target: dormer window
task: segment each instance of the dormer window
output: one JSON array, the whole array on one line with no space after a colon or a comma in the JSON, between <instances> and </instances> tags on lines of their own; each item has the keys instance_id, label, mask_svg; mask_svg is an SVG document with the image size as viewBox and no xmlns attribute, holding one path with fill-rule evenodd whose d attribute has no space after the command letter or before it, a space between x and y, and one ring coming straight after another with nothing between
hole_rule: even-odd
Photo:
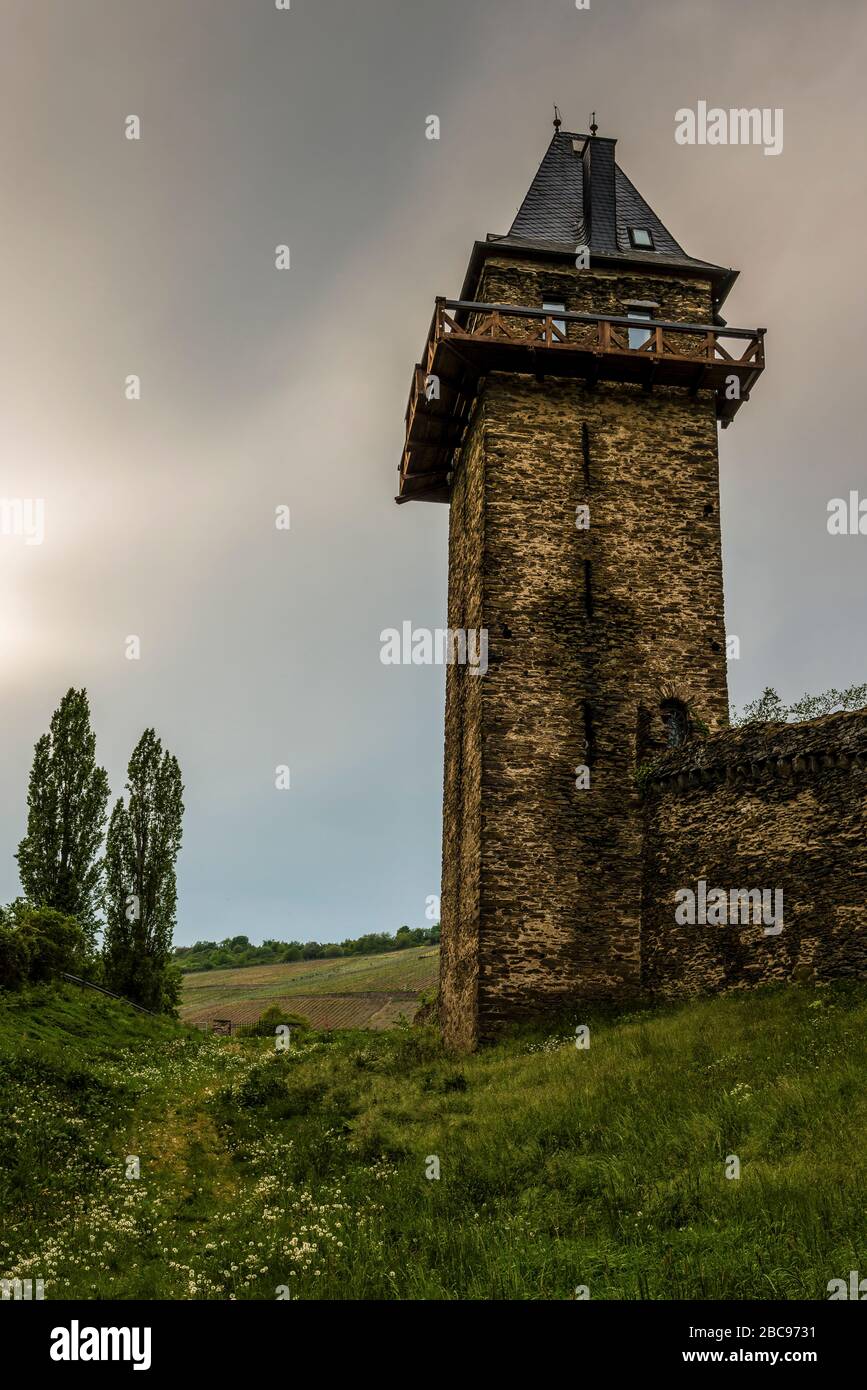
<instances>
[{"instance_id":1,"label":"dormer window","mask_svg":"<svg viewBox=\"0 0 867 1390\"><path fill-rule=\"evenodd\" d=\"M628 231L631 247L638 249L654 249L654 244L651 232L647 228L629 226Z\"/></svg>"}]
</instances>

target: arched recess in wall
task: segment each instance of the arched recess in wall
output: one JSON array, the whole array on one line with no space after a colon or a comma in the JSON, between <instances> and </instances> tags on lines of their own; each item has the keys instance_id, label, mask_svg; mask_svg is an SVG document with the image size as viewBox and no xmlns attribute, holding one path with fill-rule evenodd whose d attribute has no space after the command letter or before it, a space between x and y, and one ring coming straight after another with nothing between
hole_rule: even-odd
<instances>
[{"instance_id":1,"label":"arched recess in wall","mask_svg":"<svg viewBox=\"0 0 867 1390\"><path fill-rule=\"evenodd\" d=\"M686 690L672 681L664 681L659 688L659 701L654 722L656 736L666 748L677 747L686 741L693 733L693 723L690 713L690 706Z\"/></svg>"},{"instance_id":2,"label":"arched recess in wall","mask_svg":"<svg viewBox=\"0 0 867 1390\"><path fill-rule=\"evenodd\" d=\"M680 698L669 696L660 701L659 712L666 746L670 748L680 746L689 738L691 730L691 723L687 703Z\"/></svg>"}]
</instances>

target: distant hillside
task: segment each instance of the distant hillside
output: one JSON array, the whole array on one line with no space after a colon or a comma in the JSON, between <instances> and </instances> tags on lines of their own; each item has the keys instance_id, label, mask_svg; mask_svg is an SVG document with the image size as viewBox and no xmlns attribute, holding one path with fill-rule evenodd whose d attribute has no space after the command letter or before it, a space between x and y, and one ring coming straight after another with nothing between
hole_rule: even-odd
<instances>
[{"instance_id":1,"label":"distant hillside","mask_svg":"<svg viewBox=\"0 0 867 1390\"><path fill-rule=\"evenodd\" d=\"M766 988L611 1018L589 1016L590 1047L577 1049L573 1033L520 1035L459 1061L444 1055L433 1029L296 1034L284 1053L269 1039L216 1038L145 1017L100 996L48 986L0 998L0 1276L45 1279L45 1298L297 1299L574 1299L580 1285L595 1299L826 1299L828 1282L863 1268L867 1233L863 1185L863 1138L867 1124L867 988ZM740 1161L740 1178L726 1178L734 1155Z\"/></svg>"},{"instance_id":2,"label":"distant hillside","mask_svg":"<svg viewBox=\"0 0 867 1390\"><path fill-rule=\"evenodd\" d=\"M380 1029L394 1025L402 1016L411 1022L422 1002L422 994L437 988L439 965L439 947L427 945L384 954L248 967L230 971L190 973L184 977L180 1013L184 1021L201 1025L217 1017L230 1021L234 1028L255 1022L268 1007L276 1003L306 1018L315 1029L355 1027Z\"/></svg>"},{"instance_id":3,"label":"distant hillside","mask_svg":"<svg viewBox=\"0 0 867 1390\"><path fill-rule=\"evenodd\" d=\"M245 934L219 941L200 941L189 947L179 946L174 949L174 959L184 972L234 969L245 965L290 963L351 958L404 950L417 946L439 944L441 927L436 923L428 928L400 927L393 936L385 932L367 934L357 938L348 938L340 943L299 942L268 939L258 946L252 944Z\"/></svg>"}]
</instances>

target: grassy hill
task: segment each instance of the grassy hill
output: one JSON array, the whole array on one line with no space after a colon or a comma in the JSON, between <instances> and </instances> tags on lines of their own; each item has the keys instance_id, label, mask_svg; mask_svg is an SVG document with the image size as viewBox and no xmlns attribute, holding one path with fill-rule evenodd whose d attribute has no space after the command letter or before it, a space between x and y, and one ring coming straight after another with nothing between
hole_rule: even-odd
<instances>
[{"instance_id":1,"label":"grassy hill","mask_svg":"<svg viewBox=\"0 0 867 1390\"><path fill-rule=\"evenodd\" d=\"M411 1022L420 1005L422 992L435 988L438 980L439 948L428 945L382 954L259 966L184 975L180 1014L184 1022L203 1023L216 1017L230 1020L234 1026L252 1023L275 1002L306 1018L315 1029L391 1027L402 1016Z\"/></svg>"},{"instance_id":2,"label":"grassy hill","mask_svg":"<svg viewBox=\"0 0 867 1390\"><path fill-rule=\"evenodd\" d=\"M432 1029L294 1035L286 1053L266 1039L217 1038L133 1013L123 1005L64 986L0 997L0 1132L8 1136L0 1176L0 1275L45 1278L46 1296L274 1299L281 1285L297 1298L571 1299L582 1284L594 1299L827 1298L827 1281L865 1267L864 1159L867 990L849 986L815 991L792 988L731 995L617 1018L591 1017L590 1049L578 1050L571 1036L518 1036L458 1062L443 1055ZM740 1180L725 1178L727 1155L741 1159ZM140 1177L126 1177L129 1155L139 1156Z\"/></svg>"}]
</instances>

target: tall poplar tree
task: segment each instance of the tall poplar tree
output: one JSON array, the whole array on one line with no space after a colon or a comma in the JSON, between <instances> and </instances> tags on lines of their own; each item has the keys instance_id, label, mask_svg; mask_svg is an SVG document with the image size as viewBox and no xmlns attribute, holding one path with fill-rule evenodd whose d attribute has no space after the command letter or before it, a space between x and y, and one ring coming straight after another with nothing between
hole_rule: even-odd
<instances>
[{"instance_id":1,"label":"tall poplar tree","mask_svg":"<svg viewBox=\"0 0 867 1390\"><path fill-rule=\"evenodd\" d=\"M179 974L171 959L177 895L175 866L182 839L183 787L177 759L163 748L153 729L145 730L129 761L126 787L127 801L120 797L111 814L106 843L104 970L107 986L147 1008L161 1012L173 1012L178 998Z\"/></svg>"},{"instance_id":2,"label":"tall poplar tree","mask_svg":"<svg viewBox=\"0 0 867 1390\"><path fill-rule=\"evenodd\" d=\"M109 787L105 770L97 766L87 691L70 688L53 714L48 732L36 742L29 784L27 830L18 847L17 858L22 887L27 900L36 907L49 907L78 920L92 941L99 921L103 869L100 851L104 834Z\"/></svg>"}]
</instances>

